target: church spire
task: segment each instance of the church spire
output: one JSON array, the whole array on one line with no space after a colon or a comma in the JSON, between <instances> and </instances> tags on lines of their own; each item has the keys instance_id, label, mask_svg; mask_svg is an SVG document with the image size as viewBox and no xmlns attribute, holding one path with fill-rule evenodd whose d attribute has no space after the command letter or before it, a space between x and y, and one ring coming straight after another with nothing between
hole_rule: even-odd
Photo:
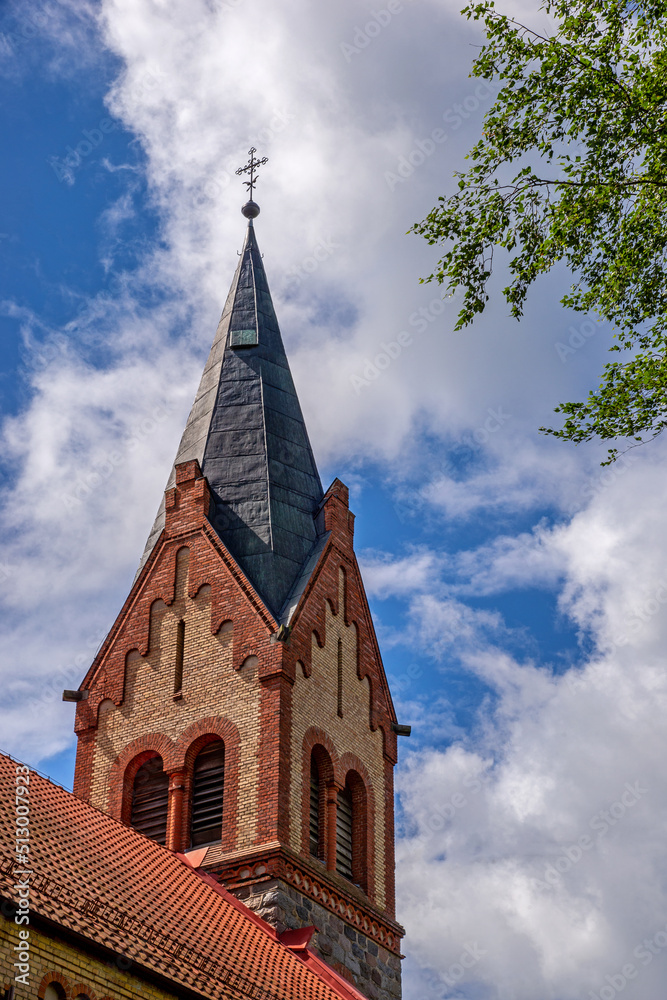
<instances>
[{"instance_id":1,"label":"church spire","mask_svg":"<svg viewBox=\"0 0 667 1000\"><path fill-rule=\"evenodd\" d=\"M251 198L241 210L249 222L243 249L166 489L175 485L175 465L196 459L211 489L212 499L209 519L217 533L274 615L278 616L316 540L314 514L324 495L290 371L252 222L260 208L252 199L256 168L267 160L255 160L253 147L248 165L236 173L251 172L246 184ZM145 564L165 524L164 499L145 548L140 568Z\"/></svg>"},{"instance_id":2,"label":"church spire","mask_svg":"<svg viewBox=\"0 0 667 1000\"><path fill-rule=\"evenodd\" d=\"M145 565L76 695L78 744L74 794L178 853L270 924L284 945L303 950L317 926L313 952L368 999L400 1000L401 927L395 920L393 781L398 735L408 730L398 725L354 549L354 520L347 487L337 478L323 495L278 326L253 226L260 209L252 199L256 163L251 149L247 236L144 559Z\"/></svg>"}]
</instances>

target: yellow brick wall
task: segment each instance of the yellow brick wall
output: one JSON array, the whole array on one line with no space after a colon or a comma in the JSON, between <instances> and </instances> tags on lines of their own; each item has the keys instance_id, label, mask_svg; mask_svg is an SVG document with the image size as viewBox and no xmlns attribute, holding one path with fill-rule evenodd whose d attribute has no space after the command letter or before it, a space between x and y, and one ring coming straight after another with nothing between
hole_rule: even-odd
<instances>
[{"instance_id":1,"label":"yellow brick wall","mask_svg":"<svg viewBox=\"0 0 667 1000\"><path fill-rule=\"evenodd\" d=\"M255 835L257 804L257 750L259 738L259 688L255 658L236 672L232 665L232 632L211 635L211 609L210 588L204 587L194 600L187 593L188 564L187 551L182 549L178 558L176 598L170 608L159 601L152 609L150 649L145 658L134 652L127 659L124 702L118 707L108 700L100 705L90 804L108 810L110 768L120 752L136 738L156 731L175 740L193 723L211 715L227 718L238 727L240 738L238 828L238 848L251 845ZM185 649L181 700L174 700L174 672L177 626L180 619L185 621Z\"/></svg>"},{"instance_id":2,"label":"yellow brick wall","mask_svg":"<svg viewBox=\"0 0 667 1000\"><path fill-rule=\"evenodd\" d=\"M66 942L38 931L33 926L29 927L30 962L29 985L14 982L13 947L19 943L19 929L13 920L0 916L0 991L14 984L16 1000L36 1000L42 981L47 974L58 973L66 979L69 987L80 986L87 987L98 1000L107 996L115 1000L133 1000L138 997L147 1000L174 1000L178 995L177 991L165 992L152 984L141 980L132 969L121 969L112 962L108 964L77 949Z\"/></svg>"},{"instance_id":3,"label":"yellow brick wall","mask_svg":"<svg viewBox=\"0 0 667 1000\"><path fill-rule=\"evenodd\" d=\"M346 753L354 753L367 769L373 789L375 809L375 895L379 908L385 907L384 804L383 736L379 729L374 732L370 730L370 686L367 679L359 680L357 672L356 628L353 624L346 626L343 617L345 580L341 571L339 582L339 615L334 615L327 601L326 608L326 644L321 649L313 637L311 677L306 678L298 669L293 691L291 806L290 838L293 849L301 850L302 796L303 792L302 769L304 737L308 729L314 726L323 729L334 744L339 757ZM338 716L338 639L342 641L343 687L343 717Z\"/></svg>"}]
</instances>

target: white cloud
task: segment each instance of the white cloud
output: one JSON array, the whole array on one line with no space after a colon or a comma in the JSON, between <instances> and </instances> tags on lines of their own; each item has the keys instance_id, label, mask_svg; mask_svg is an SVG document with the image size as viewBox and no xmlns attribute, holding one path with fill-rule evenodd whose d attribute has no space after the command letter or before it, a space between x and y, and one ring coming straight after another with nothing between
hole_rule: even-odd
<instances>
[{"instance_id":1,"label":"white cloud","mask_svg":"<svg viewBox=\"0 0 667 1000\"><path fill-rule=\"evenodd\" d=\"M655 499L665 488L665 471L644 460L594 498L592 505L551 536L568 572L563 603L581 626L593 631L598 648L582 670L559 677L486 647L481 642L462 658L495 692L498 700L483 704L477 729L445 751L425 749L408 758L398 778L402 808L409 821L399 845L399 892L408 929L408 982L425 997L469 995L530 1000L537 995L576 1000L621 982L623 965L631 963L638 972L623 989L623 996L659 1000L664 988L664 957L647 958L641 941L648 940L659 952L667 917L667 888L664 881L665 774L667 687L664 653L667 637L667 588L661 588L667 545ZM485 955L457 979L465 942L476 942ZM630 610L642 627L626 628L621 644L610 641ZM430 634L424 633L423 650L434 651ZM464 622L462 641L471 641Z\"/></svg>"},{"instance_id":2,"label":"white cloud","mask_svg":"<svg viewBox=\"0 0 667 1000\"><path fill-rule=\"evenodd\" d=\"M485 106L467 76L476 30L460 20L458 3L413 3L348 62L341 48L371 16L350 0L334 5L133 0L102 0L99 29L123 67L109 94L108 107L143 144L151 209L157 213L160 235L135 272L117 274L113 295L70 299L77 317L57 332L24 312L28 399L2 429L9 479L2 497L4 538L0 568L4 608L0 639L10 678L2 719L5 742L32 760L56 752L70 740L72 709L52 699L56 687L74 686L126 595L154 514L243 240L235 171L251 143L272 160L260 178L258 235L315 451L322 466L377 461L396 478L408 471L427 483L410 509L435 525L485 518L488 535L455 558L420 547L366 558L369 587L378 598L397 596L407 602L410 634L388 636L430 656L458 656L472 673L494 689L495 701L484 704L475 732L462 734L444 691L425 708L409 682L397 685L402 716L459 741L444 752L427 747L407 759L399 780L407 831L399 843L400 918L409 926L407 996L456 996L461 981L471 997L585 999L632 957L635 946L667 923L664 883L665 621L664 449L660 443L629 466L591 474L600 450L573 450L536 434L557 401L585 394L603 357L603 336L595 336L564 362L554 347L567 333L572 318L557 307L561 275L545 281L518 326L496 305L469 331L453 334L457 301L442 303L440 288L418 286L438 252L404 231L430 210L479 129ZM561 609L595 643L595 653L578 673L555 680L542 664L516 663L502 648L509 634L499 613L467 606L465 596L531 586L559 587ZM649 790L552 885L545 872L638 780ZM658 955L622 993L655 1000L664 994ZM485 954L457 981L464 949L476 941ZM529 525L548 507L564 520L556 529ZM106 217L120 227L131 207L122 197ZM467 115L455 129L443 116L467 99ZM392 188L385 178L411 157L413 169ZM446 124L446 140L429 152L424 140ZM527 521L513 534L507 521L519 512ZM34 711L25 712L25 698L41 697ZM463 469L455 459L467 446L470 453ZM434 994L427 969L441 977ZM433 452L452 453L431 467ZM72 49L65 38L61 72Z\"/></svg>"},{"instance_id":3,"label":"white cloud","mask_svg":"<svg viewBox=\"0 0 667 1000\"><path fill-rule=\"evenodd\" d=\"M418 549L403 558L393 559L390 554L365 551L360 559L365 588L368 596L383 599L389 596L404 595L434 587L438 578L439 560L432 551Z\"/></svg>"},{"instance_id":4,"label":"white cloud","mask_svg":"<svg viewBox=\"0 0 667 1000\"><path fill-rule=\"evenodd\" d=\"M459 577L464 583L457 588L458 594L487 595L516 588L539 587L555 587L565 570L565 555L559 549L558 542L564 531L560 528L548 529L544 522L540 522L531 532L523 532L517 535L499 535L489 543L478 548L457 553L456 570Z\"/></svg>"}]
</instances>

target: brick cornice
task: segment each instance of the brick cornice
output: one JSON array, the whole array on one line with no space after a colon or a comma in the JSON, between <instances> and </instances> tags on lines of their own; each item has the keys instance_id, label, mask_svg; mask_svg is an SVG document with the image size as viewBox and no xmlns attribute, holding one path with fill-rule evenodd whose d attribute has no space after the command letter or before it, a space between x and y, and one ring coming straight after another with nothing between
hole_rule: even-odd
<instances>
[{"instance_id":1,"label":"brick cornice","mask_svg":"<svg viewBox=\"0 0 667 1000\"><path fill-rule=\"evenodd\" d=\"M377 910L361 891L341 877L328 871L320 863L307 861L285 846L263 845L250 852L243 852L242 859L217 855L217 860L205 860L202 866L205 870L215 874L230 891L277 878L296 888L303 894L336 915L351 926L358 929L392 953L400 956L400 942L405 933L404 928L385 913Z\"/></svg>"}]
</instances>

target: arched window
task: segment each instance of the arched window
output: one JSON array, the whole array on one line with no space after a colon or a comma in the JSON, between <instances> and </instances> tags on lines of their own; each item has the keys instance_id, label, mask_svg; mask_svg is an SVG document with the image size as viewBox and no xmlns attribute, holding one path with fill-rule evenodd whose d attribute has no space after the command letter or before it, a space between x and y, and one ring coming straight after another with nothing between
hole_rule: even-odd
<instances>
[{"instance_id":1,"label":"arched window","mask_svg":"<svg viewBox=\"0 0 667 1000\"><path fill-rule=\"evenodd\" d=\"M353 800L351 790L346 782L344 789L338 792L337 801L336 824L336 871L348 879L353 880Z\"/></svg>"},{"instance_id":2,"label":"arched window","mask_svg":"<svg viewBox=\"0 0 667 1000\"><path fill-rule=\"evenodd\" d=\"M320 806L321 796L321 786L319 770L315 758L314 754L311 754L310 775L310 798L309 831L310 855L316 858L320 858L323 845L320 834L321 812Z\"/></svg>"},{"instance_id":3,"label":"arched window","mask_svg":"<svg viewBox=\"0 0 667 1000\"><path fill-rule=\"evenodd\" d=\"M331 757L323 743L317 742L309 748L303 759L302 812L302 849L305 855L316 859L326 865L330 848L328 824L329 819L328 804L329 789L334 782L334 772Z\"/></svg>"},{"instance_id":4,"label":"arched window","mask_svg":"<svg viewBox=\"0 0 667 1000\"><path fill-rule=\"evenodd\" d=\"M194 760L191 820L191 846L195 847L220 841L222 836L222 818L224 789L225 749L223 740L216 740L207 744L199 753Z\"/></svg>"},{"instance_id":5,"label":"arched window","mask_svg":"<svg viewBox=\"0 0 667 1000\"><path fill-rule=\"evenodd\" d=\"M66 996L65 991L59 983L55 982L48 984L44 993L44 1000L64 1000L65 996Z\"/></svg>"},{"instance_id":6,"label":"arched window","mask_svg":"<svg viewBox=\"0 0 667 1000\"><path fill-rule=\"evenodd\" d=\"M138 770L134 780L130 823L135 829L163 845L166 843L169 776L164 772L161 757L156 755L145 762Z\"/></svg>"},{"instance_id":7,"label":"arched window","mask_svg":"<svg viewBox=\"0 0 667 1000\"><path fill-rule=\"evenodd\" d=\"M367 892L368 887L368 797L366 787L359 773L351 769L347 774L344 789L337 794L337 816L336 871Z\"/></svg>"}]
</instances>

